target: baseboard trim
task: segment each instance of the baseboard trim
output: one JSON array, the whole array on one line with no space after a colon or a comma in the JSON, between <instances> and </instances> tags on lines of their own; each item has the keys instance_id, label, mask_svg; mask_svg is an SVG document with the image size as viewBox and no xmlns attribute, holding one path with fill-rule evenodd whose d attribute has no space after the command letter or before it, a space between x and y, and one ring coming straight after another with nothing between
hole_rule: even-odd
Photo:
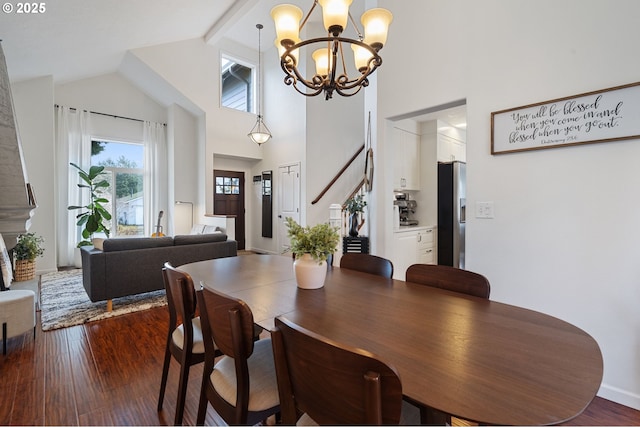
<instances>
[{"instance_id":1,"label":"baseboard trim","mask_svg":"<svg viewBox=\"0 0 640 427\"><path fill-rule=\"evenodd\" d=\"M598 396L605 399L618 403L622 405L630 407L637 410L640 410L640 395L632 393L628 391L604 384L602 384L598 392Z\"/></svg>"}]
</instances>

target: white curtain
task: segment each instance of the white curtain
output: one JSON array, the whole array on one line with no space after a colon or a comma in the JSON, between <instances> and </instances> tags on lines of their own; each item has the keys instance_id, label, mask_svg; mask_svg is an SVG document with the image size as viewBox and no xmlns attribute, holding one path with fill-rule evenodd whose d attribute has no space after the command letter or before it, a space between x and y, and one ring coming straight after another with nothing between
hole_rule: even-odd
<instances>
[{"instance_id":1,"label":"white curtain","mask_svg":"<svg viewBox=\"0 0 640 427\"><path fill-rule=\"evenodd\" d=\"M59 213L57 221L57 244L58 266L79 266L75 248L80 239L80 231L75 218L79 211L68 211L66 206L75 205L86 205L90 199L86 191L80 191L77 185L80 181L76 169L69 165L71 161L86 170L90 167L91 155L90 112L73 109L61 106L56 108L56 158L58 187L57 212Z\"/></svg>"},{"instance_id":2,"label":"white curtain","mask_svg":"<svg viewBox=\"0 0 640 427\"><path fill-rule=\"evenodd\" d=\"M144 178L143 182L144 200L144 213L145 235L150 235L154 232L160 210L166 212L168 204L168 200L167 147L165 125L158 123L145 121L143 125L144 153ZM168 234L166 229L164 234Z\"/></svg>"}]
</instances>

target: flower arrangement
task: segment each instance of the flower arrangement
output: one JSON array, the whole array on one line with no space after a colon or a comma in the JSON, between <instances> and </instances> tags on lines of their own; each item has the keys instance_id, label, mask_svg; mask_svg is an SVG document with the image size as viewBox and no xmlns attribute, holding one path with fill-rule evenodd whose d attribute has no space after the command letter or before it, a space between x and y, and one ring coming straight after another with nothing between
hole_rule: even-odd
<instances>
[{"instance_id":1,"label":"flower arrangement","mask_svg":"<svg viewBox=\"0 0 640 427\"><path fill-rule=\"evenodd\" d=\"M363 194L359 194L347 200L345 204L345 209L351 214L357 213L359 212L363 212L365 206L367 206L367 202L364 199Z\"/></svg>"},{"instance_id":2,"label":"flower arrangement","mask_svg":"<svg viewBox=\"0 0 640 427\"><path fill-rule=\"evenodd\" d=\"M44 253L43 245L44 241L42 237L38 236L34 233L25 233L18 236L16 245L12 250L15 260L20 261L25 260L32 261Z\"/></svg>"},{"instance_id":3,"label":"flower arrangement","mask_svg":"<svg viewBox=\"0 0 640 427\"><path fill-rule=\"evenodd\" d=\"M300 258L303 254L310 254L313 259L319 263L326 260L330 254L334 252L340 241L340 236L338 231L338 227L333 227L327 223L318 224L312 227L307 226L303 227L290 217L286 217L285 222L288 229L288 236L291 240L291 244L290 251L295 255L296 259Z\"/></svg>"}]
</instances>

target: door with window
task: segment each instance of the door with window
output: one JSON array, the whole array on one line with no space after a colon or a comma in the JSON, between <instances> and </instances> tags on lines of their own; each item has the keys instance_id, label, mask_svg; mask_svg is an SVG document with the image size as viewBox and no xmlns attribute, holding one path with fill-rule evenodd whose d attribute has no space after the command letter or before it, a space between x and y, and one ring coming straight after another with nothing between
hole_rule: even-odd
<instances>
[{"instance_id":1,"label":"door with window","mask_svg":"<svg viewBox=\"0 0 640 427\"><path fill-rule=\"evenodd\" d=\"M238 249L245 249L245 210L244 189L245 181L244 172L218 170L214 170L214 203L213 210L215 215L220 215L235 216L235 236L238 243Z\"/></svg>"},{"instance_id":2,"label":"door with window","mask_svg":"<svg viewBox=\"0 0 640 427\"><path fill-rule=\"evenodd\" d=\"M144 172L142 167L144 151L143 145L139 143L103 140L94 139L92 143L92 151L91 162L92 166L105 166L103 176L110 184L109 188L103 195L109 202L105 204L105 208L112 214L112 220L108 227L111 231L111 236L144 236L144 205L143 182Z\"/></svg>"}]
</instances>

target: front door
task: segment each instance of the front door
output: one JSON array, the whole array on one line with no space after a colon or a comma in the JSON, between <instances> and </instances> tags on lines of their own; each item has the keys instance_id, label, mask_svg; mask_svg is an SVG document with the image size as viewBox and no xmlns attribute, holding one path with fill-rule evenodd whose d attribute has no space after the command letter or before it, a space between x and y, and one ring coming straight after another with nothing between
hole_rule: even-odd
<instances>
[{"instance_id":1,"label":"front door","mask_svg":"<svg viewBox=\"0 0 640 427\"><path fill-rule=\"evenodd\" d=\"M214 215L220 215L235 216L235 236L239 250L245 249L245 212L244 189L245 181L244 172L229 171L221 170L214 170L214 202L213 211Z\"/></svg>"}]
</instances>

